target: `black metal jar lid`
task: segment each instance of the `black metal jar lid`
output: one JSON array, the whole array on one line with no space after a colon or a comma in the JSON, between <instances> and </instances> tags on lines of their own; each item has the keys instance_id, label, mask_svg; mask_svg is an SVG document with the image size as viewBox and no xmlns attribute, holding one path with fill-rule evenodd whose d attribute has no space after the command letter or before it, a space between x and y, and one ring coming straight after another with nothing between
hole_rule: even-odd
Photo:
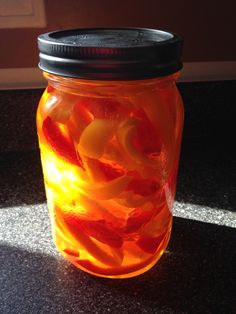
<instances>
[{"instance_id":1,"label":"black metal jar lid","mask_svg":"<svg viewBox=\"0 0 236 314\"><path fill-rule=\"evenodd\" d=\"M130 80L141 79L165 76L174 73L182 68L182 39L176 34L159 30L143 28L91 28L87 29L76 29L51 32L43 34L38 37L39 56L40 58L39 68L49 73L67 77L74 77L84 79L107 80Z\"/></svg>"}]
</instances>

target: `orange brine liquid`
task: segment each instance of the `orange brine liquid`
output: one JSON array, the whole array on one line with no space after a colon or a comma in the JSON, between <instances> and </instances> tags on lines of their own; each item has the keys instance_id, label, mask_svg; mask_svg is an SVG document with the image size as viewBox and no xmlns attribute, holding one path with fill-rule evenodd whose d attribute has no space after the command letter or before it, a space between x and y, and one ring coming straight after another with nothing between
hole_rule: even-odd
<instances>
[{"instance_id":1,"label":"orange brine liquid","mask_svg":"<svg viewBox=\"0 0 236 314\"><path fill-rule=\"evenodd\" d=\"M172 208L174 198L183 120L182 102L174 82L174 75L165 78L131 82L92 82L79 84L77 80L69 79L62 82L54 76L47 74L49 85L40 102L37 114L37 126L48 205L50 212L54 240L59 251L74 265L94 275L115 278L125 278L139 275L152 267L164 252L170 236L172 221Z\"/></svg>"}]
</instances>

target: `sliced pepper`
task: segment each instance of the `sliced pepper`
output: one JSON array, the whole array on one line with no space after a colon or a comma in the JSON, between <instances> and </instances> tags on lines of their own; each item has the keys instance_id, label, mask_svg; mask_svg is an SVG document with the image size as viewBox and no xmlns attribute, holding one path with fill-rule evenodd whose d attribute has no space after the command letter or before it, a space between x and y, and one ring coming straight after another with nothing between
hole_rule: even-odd
<instances>
[{"instance_id":1,"label":"sliced pepper","mask_svg":"<svg viewBox=\"0 0 236 314\"><path fill-rule=\"evenodd\" d=\"M144 236L139 238L136 243L143 251L150 254L154 254L158 249L165 239L166 237L166 232L158 236L153 238L154 237L150 237Z\"/></svg>"},{"instance_id":2,"label":"sliced pepper","mask_svg":"<svg viewBox=\"0 0 236 314\"><path fill-rule=\"evenodd\" d=\"M82 215L77 214L75 210L72 215L69 211L63 211L62 216L64 220L68 221L68 217L66 216L70 215L69 219L71 224L77 227L78 232L82 232L90 237L94 238L98 241L107 245L111 247L118 248L122 247L123 241L122 239L116 230L108 225L107 225L105 220L90 220L86 219L86 216L82 218Z\"/></svg>"},{"instance_id":3,"label":"sliced pepper","mask_svg":"<svg viewBox=\"0 0 236 314\"><path fill-rule=\"evenodd\" d=\"M135 146L135 138L137 138L137 121L133 119L129 118L125 122L121 123L118 129L117 133L117 137L120 144L131 159L138 165L142 167L146 165L150 166L156 169L160 169L157 171L161 173L161 164L159 158L153 159L150 158Z\"/></svg>"},{"instance_id":4,"label":"sliced pepper","mask_svg":"<svg viewBox=\"0 0 236 314\"><path fill-rule=\"evenodd\" d=\"M131 179L130 177L126 176L121 176L111 181L103 183L99 183L95 185L87 184L88 183L81 184L81 187L90 195L100 200L104 200L111 199L118 196L126 187L130 181Z\"/></svg>"},{"instance_id":5,"label":"sliced pepper","mask_svg":"<svg viewBox=\"0 0 236 314\"><path fill-rule=\"evenodd\" d=\"M141 151L147 155L152 154L159 154L161 150L162 143L159 135L149 119L143 110L139 108L131 113L132 116L140 122L137 125L137 136L134 140L136 145Z\"/></svg>"},{"instance_id":6,"label":"sliced pepper","mask_svg":"<svg viewBox=\"0 0 236 314\"><path fill-rule=\"evenodd\" d=\"M90 158L81 154L81 157L84 167L89 179L93 183L105 182L106 181L106 177L100 167L100 163L99 160L92 158Z\"/></svg>"},{"instance_id":7,"label":"sliced pepper","mask_svg":"<svg viewBox=\"0 0 236 314\"><path fill-rule=\"evenodd\" d=\"M106 163L96 159L86 157L86 156L81 155L81 158L83 162L84 167L90 180L91 181L95 183L110 181L118 178L119 177L123 176L125 173L124 169L118 165L117 164L115 165L111 163Z\"/></svg>"},{"instance_id":8,"label":"sliced pepper","mask_svg":"<svg viewBox=\"0 0 236 314\"><path fill-rule=\"evenodd\" d=\"M136 232L153 217L153 210L143 210L139 208L134 210L129 214L127 221L127 224L125 230L126 233L131 233Z\"/></svg>"},{"instance_id":9,"label":"sliced pepper","mask_svg":"<svg viewBox=\"0 0 236 314\"><path fill-rule=\"evenodd\" d=\"M75 104L79 101L77 96L63 93L56 93L51 92L45 104L46 112L46 114L52 118L55 122L64 123L67 121L71 114Z\"/></svg>"},{"instance_id":10,"label":"sliced pepper","mask_svg":"<svg viewBox=\"0 0 236 314\"><path fill-rule=\"evenodd\" d=\"M100 169L104 175L107 180L113 180L123 175L124 175L124 170L119 167L120 168L110 165L112 164L105 163L98 161L98 165Z\"/></svg>"},{"instance_id":11,"label":"sliced pepper","mask_svg":"<svg viewBox=\"0 0 236 314\"><path fill-rule=\"evenodd\" d=\"M79 258L80 254L78 250L76 250L69 248L65 248L63 251L68 255L74 257Z\"/></svg>"},{"instance_id":12,"label":"sliced pepper","mask_svg":"<svg viewBox=\"0 0 236 314\"><path fill-rule=\"evenodd\" d=\"M79 153L81 153L86 156L92 158L100 158L103 154L103 153L108 141L110 140L114 133L115 127L116 129L116 124L112 121L100 119L94 119L84 130L80 137L79 144L77 145L77 149Z\"/></svg>"},{"instance_id":13,"label":"sliced pepper","mask_svg":"<svg viewBox=\"0 0 236 314\"><path fill-rule=\"evenodd\" d=\"M89 236L85 234L83 229L76 219L74 213L70 213L62 212L59 208L54 208L57 222L61 228L63 228L66 233L71 235L78 246L83 248L84 249L92 256L102 263L106 265L112 265L110 266L119 265L123 262L116 257L121 255L117 254L114 254L114 256L108 254L99 248L92 240ZM111 247L110 251L112 252L112 250L118 250L116 249L112 249Z\"/></svg>"},{"instance_id":14,"label":"sliced pepper","mask_svg":"<svg viewBox=\"0 0 236 314\"><path fill-rule=\"evenodd\" d=\"M156 180L152 179L134 179L128 184L127 189L133 191L133 193L143 196L148 196L158 191L159 187L160 189L159 185Z\"/></svg>"},{"instance_id":15,"label":"sliced pepper","mask_svg":"<svg viewBox=\"0 0 236 314\"><path fill-rule=\"evenodd\" d=\"M100 220L102 221L83 221L82 224L86 234L107 245L115 248L119 248L123 245L123 241L119 234L112 228L108 226L104 220Z\"/></svg>"},{"instance_id":16,"label":"sliced pepper","mask_svg":"<svg viewBox=\"0 0 236 314\"><path fill-rule=\"evenodd\" d=\"M76 264L82 267L83 269L98 275L113 276L121 275L122 276L138 271L149 265L153 261L154 261L152 256L144 261L137 263L129 265L122 266L116 267L112 267L104 268L97 266L88 260L80 260L76 261Z\"/></svg>"},{"instance_id":17,"label":"sliced pepper","mask_svg":"<svg viewBox=\"0 0 236 314\"><path fill-rule=\"evenodd\" d=\"M160 171L162 179L162 184L165 183L173 166L173 163L176 155L175 150L175 144L174 133L175 127L172 119L170 116L169 110L166 105L161 96L161 94L158 90L154 90L148 94L140 94L132 100L135 102L144 110L148 118L156 130L157 134L159 134L163 145L160 161Z\"/></svg>"},{"instance_id":18,"label":"sliced pepper","mask_svg":"<svg viewBox=\"0 0 236 314\"><path fill-rule=\"evenodd\" d=\"M92 122L93 118L92 114L85 108L80 103L76 103L74 107L70 117L67 121L66 123L68 130L69 133L72 139L75 143L79 143L79 140L82 133L85 128Z\"/></svg>"},{"instance_id":19,"label":"sliced pepper","mask_svg":"<svg viewBox=\"0 0 236 314\"><path fill-rule=\"evenodd\" d=\"M47 93L51 93L55 91L55 88L50 85L48 85L46 91L47 89Z\"/></svg>"},{"instance_id":20,"label":"sliced pepper","mask_svg":"<svg viewBox=\"0 0 236 314\"><path fill-rule=\"evenodd\" d=\"M146 237L154 238L156 237L163 233L163 230L167 230L170 225L171 225L172 217L167 205L165 204L164 206L154 209L154 211L156 211L155 215L145 226L142 231L143 236Z\"/></svg>"},{"instance_id":21,"label":"sliced pepper","mask_svg":"<svg viewBox=\"0 0 236 314\"><path fill-rule=\"evenodd\" d=\"M88 158L82 155L83 164L87 174L91 181L87 182L81 179L79 182L78 188L82 188L88 194L101 200L110 199L116 197L126 188L130 181L132 177L124 175L121 175L112 180L107 181L104 173L101 169L104 165L95 159Z\"/></svg>"},{"instance_id":22,"label":"sliced pepper","mask_svg":"<svg viewBox=\"0 0 236 314\"><path fill-rule=\"evenodd\" d=\"M134 162L125 151L117 140L116 135L109 141L110 142L106 146L104 152L104 153L100 161L106 164L109 164L110 167L117 168L121 169L124 172L133 170L137 169L137 165Z\"/></svg>"},{"instance_id":23,"label":"sliced pepper","mask_svg":"<svg viewBox=\"0 0 236 314\"><path fill-rule=\"evenodd\" d=\"M151 197L142 197L144 196L134 194L132 191L123 191L118 197L114 199L114 201L123 206L129 208L135 208L143 206L146 203L152 199Z\"/></svg>"},{"instance_id":24,"label":"sliced pepper","mask_svg":"<svg viewBox=\"0 0 236 314\"><path fill-rule=\"evenodd\" d=\"M94 217L94 219L105 219L110 225L115 226L124 225L125 221L122 215L121 209L125 210L121 207L115 206L112 201L103 201L105 200L100 201L94 198L88 197L84 194L82 194L82 193L78 195L78 202L80 202L87 211L89 217Z\"/></svg>"},{"instance_id":25,"label":"sliced pepper","mask_svg":"<svg viewBox=\"0 0 236 314\"><path fill-rule=\"evenodd\" d=\"M113 99L105 98L88 98L84 97L80 102L79 104L87 110L93 115L94 119L110 119L115 120L113 119L118 119L126 114L126 111L119 102Z\"/></svg>"},{"instance_id":26,"label":"sliced pepper","mask_svg":"<svg viewBox=\"0 0 236 314\"><path fill-rule=\"evenodd\" d=\"M68 162L78 166L82 166L82 164L78 157L79 157L76 153L73 143L67 138L65 137L56 123L49 117L48 117L43 121L42 130L48 145L52 148L52 150L56 152L58 155L60 157Z\"/></svg>"}]
</instances>

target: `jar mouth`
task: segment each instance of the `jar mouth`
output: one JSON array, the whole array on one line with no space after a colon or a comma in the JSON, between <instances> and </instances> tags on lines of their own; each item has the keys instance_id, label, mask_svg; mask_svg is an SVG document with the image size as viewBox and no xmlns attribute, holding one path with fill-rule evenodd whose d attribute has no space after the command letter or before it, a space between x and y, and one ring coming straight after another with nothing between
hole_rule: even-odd
<instances>
[{"instance_id":1,"label":"jar mouth","mask_svg":"<svg viewBox=\"0 0 236 314\"><path fill-rule=\"evenodd\" d=\"M52 32L40 35L38 38L39 56L40 60L39 65L40 69L49 73L67 77L91 80L139 80L165 76L179 71L182 67L181 54L182 56L182 39L177 34L154 29L140 28L92 28L88 29L78 29Z\"/></svg>"}]
</instances>

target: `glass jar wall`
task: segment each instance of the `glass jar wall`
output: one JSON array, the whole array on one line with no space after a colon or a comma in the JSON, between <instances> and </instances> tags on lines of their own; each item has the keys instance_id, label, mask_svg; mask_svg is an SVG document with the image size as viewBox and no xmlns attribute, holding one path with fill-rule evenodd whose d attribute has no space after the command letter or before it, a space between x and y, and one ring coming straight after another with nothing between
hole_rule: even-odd
<instances>
[{"instance_id":1,"label":"glass jar wall","mask_svg":"<svg viewBox=\"0 0 236 314\"><path fill-rule=\"evenodd\" d=\"M85 271L98 276L117 278L131 277L143 273L154 265L163 253L169 241L172 223L172 210L176 187L176 182L183 124L183 107L181 98L175 83L178 73L155 78L139 80L87 80L76 78L68 78L44 72L48 85L40 101L37 113L37 127L46 192L52 227L54 240L58 249L71 263Z\"/></svg>"}]
</instances>

